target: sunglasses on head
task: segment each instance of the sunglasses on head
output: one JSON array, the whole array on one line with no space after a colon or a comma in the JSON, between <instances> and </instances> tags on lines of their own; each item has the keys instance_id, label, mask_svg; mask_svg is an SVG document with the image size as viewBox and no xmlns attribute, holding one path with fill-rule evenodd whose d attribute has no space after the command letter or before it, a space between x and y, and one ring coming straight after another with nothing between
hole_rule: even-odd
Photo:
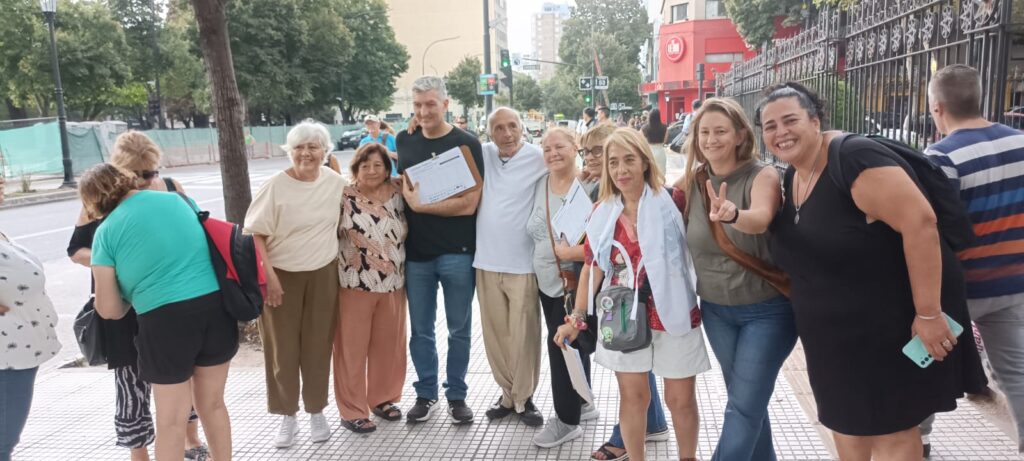
<instances>
[{"instance_id":1,"label":"sunglasses on head","mask_svg":"<svg viewBox=\"0 0 1024 461\"><path fill-rule=\"evenodd\" d=\"M150 180L158 176L159 176L159 171L155 170L144 170L139 173L140 177L145 180Z\"/></svg>"}]
</instances>

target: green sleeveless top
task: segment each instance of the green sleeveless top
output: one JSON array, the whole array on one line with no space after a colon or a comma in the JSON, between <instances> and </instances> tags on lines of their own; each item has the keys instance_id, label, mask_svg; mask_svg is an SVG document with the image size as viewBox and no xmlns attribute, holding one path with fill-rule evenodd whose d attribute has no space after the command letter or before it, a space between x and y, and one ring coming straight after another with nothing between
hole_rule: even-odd
<instances>
[{"instance_id":1,"label":"green sleeveless top","mask_svg":"<svg viewBox=\"0 0 1024 461\"><path fill-rule=\"evenodd\" d=\"M697 292L700 297L716 304L727 305L737 305L758 303L781 295L778 291L758 275L742 267L722 251L715 241L710 229L708 215L698 188L706 186L695 183L686 194L689 205L686 239L697 273ZM723 181L728 183L727 197L741 210L749 209L751 202L751 192L755 177L767 165L755 159L740 166L727 176L709 175L716 192ZM725 233L738 248L755 257L771 263L769 247L770 236L768 232L758 235L745 234L734 229L729 225L723 225Z\"/></svg>"}]
</instances>

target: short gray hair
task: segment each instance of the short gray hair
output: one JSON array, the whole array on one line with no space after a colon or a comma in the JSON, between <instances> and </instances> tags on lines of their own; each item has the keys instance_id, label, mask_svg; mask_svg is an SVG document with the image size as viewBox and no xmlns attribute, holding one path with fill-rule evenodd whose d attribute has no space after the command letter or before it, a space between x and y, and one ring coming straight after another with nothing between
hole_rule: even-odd
<instances>
[{"instance_id":1,"label":"short gray hair","mask_svg":"<svg viewBox=\"0 0 1024 461\"><path fill-rule=\"evenodd\" d=\"M491 125L494 116L501 112L507 111L513 114L521 130L525 130L521 116L519 112L512 108L507 106L502 106L495 109L489 114L487 118L488 124L487 131L489 135L492 132Z\"/></svg>"},{"instance_id":2,"label":"short gray hair","mask_svg":"<svg viewBox=\"0 0 1024 461\"><path fill-rule=\"evenodd\" d=\"M302 144L312 141L320 143L324 149L325 153L331 151L332 144L330 133L326 126L312 119L306 119L291 129L288 133L286 139L286 144L281 146L286 152L290 153L296 147Z\"/></svg>"},{"instance_id":3,"label":"short gray hair","mask_svg":"<svg viewBox=\"0 0 1024 461\"><path fill-rule=\"evenodd\" d=\"M445 82L442 78L435 76L421 76L414 81L412 89L413 93L424 93L430 91L436 91L439 97L443 101L448 99L448 95Z\"/></svg>"}]
</instances>

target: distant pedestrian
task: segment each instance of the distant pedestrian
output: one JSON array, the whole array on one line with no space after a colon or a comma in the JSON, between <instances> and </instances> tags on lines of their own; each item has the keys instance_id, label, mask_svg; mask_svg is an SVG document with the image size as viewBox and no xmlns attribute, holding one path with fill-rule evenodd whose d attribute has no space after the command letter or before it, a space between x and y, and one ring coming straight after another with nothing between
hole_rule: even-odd
<instances>
[{"instance_id":1,"label":"distant pedestrian","mask_svg":"<svg viewBox=\"0 0 1024 461\"><path fill-rule=\"evenodd\" d=\"M0 353L0 461L9 461L27 421L32 403L34 386L39 366L55 357L61 348L55 328L59 316L45 291L46 278L42 262L25 248L12 241L0 231L0 253L4 254L0 261L0 331L4 331L3 338L4 347Z\"/></svg>"},{"instance_id":2,"label":"distant pedestrian","mask_svg":"<svg viewBox=\"0 0 1024 461\"><path fill-rule=\"evenodd\" d=\"M108 369L114 370L116 395L116 408L114 421L117 446L130 449L132 461L144 461L150 459L147 447L155 441L155 429L150 409L151 384L139 378L138 354L135 342L138 329L136 311L130 307L123 318L100 321L103 343ZM110 161L112 165L134 173L140 190L164 191L184 194L184 190L178 181L158 174L162 155L159 147L141 131L130 131L120 135L115 141ZM91 267L91 251L95 234L102 221L91 218L83 207L68 247L67 252L72 261L86 267ZM208 454L208 448L202 443L198 433L198 416L192 408L190 412L186 435L186 458L201 458Z\"/></svg>"},{"instance_id":3,"label":"distant pedestrian","mask_svg":"<svg viewBox=\"0 0 1024 461\"><path fill-rule=\"evenodd\" d=\"M977 70L964 65L951 65L939 70L931 79L928 90L930 112L937 128L946 137L926 150L931 159L944 170L956 185L973 222L978 239L973 246L958 254L965 273L968 309L981 335L999 387L1005 394L1017 426L1019 450L1024 454L1024 270L1024 235L1016 223L1024 222L1024 197L1021 193L1024 175L1019 167L1024 156L1024 133L1005 125L987 121L980 110L983 97L981 76ZM931 423L921 427L926 438L931 431Z\"/></svg>"},{"instance_id":4,"label":"distant pedestrian","mask_svg":"<svg viewBox=\"0 0 1024 461\"><path fill-rule=\"evenodd\" d=\"M664 176L666 172L667 161L665 144L667 141L667 126L661 121L660 109L653 109L650 114L648 119L648 123L641 128L641 132L651 148L653 154L660 173Z\"/></svg>"},{"instance_id":5,"label":"distant pedestrian","mask_svg":"<svg viewBox=\"0 0 1024 461\"><path fill-rule=\"evenodd\" d=\"M845 140L837 154L839 166L832 166L828 149L839 132L823 131L826 122L824 105L817 95L799 83L789 82L768 89L760 110L763 140L769 151L790 165L783 179L784 202L772 226L772 259L792 280L791 302L821 423L832 430L840 459L867 459L871 454L888 459L921 459L923 449L918 426L930 414L955 410L958 398L984 380L976 350L967 335L959 347L943 314L969 329L963 274L954 252L940 240L935 212L912 176L912 169L901 157L871 139L856 137ZM901 352L915 334L936 362L922 369ZM839 168L840 175L827 174L827 168Z\"/></svg>"},{"instance_id":6,"label":"distant pedestrian","mask_svg":"<svg viewBox=\"0 0 1024 461\"><path fill-rule=\"evenodd\" d=\"M344 188L342 212L339 229L341 240L339 271L341 288L338 299L338 316L333 355L335 395L344 428L359 433L373 432L377 425L369 420L369 412L389 421L401 420L402 412L395 404L401 400L406 371L406 346L405 241L408 231L400 188L389 176L391 161L385 146L371 142L358 148L350 166L353 183Z\"/></svg>"},{"instance_id":7,"label":"distant pedestrian","mask_svg":"<svg viewBox=\"0 0 1024 461\"><path fill-rule=\"evenodd\" d=\"M397 160L396 135L393 133L382 129L382 122L374 115L367 115L364 119L364 125L368 132L367 136L360 140L359 147L369 143L379 143L385 146L388 154L394 165ZM397 166L389 173L393 176L397 176Z\"/></svg>"},{"instance_id":8,"label":"distant pedestrian","mask_svg":"<svg viewBox=\"0 0 1024 461\"><path fill-rule=\"evenodd\" d=\"M479 190L452 197L436 203L422 203L417 185L404 182L403 195L406 202L405 213L409 228L406 250L406 288L408 296L411 335L409 350L418 378L413 384L417 397L414 405L407 412L407 420L413 423L427 421L437 409L439 380L435 328L438 284L443 288L448 336L445 390L450 418L455 425L473 423L473 412L466 403L468 388L466 377L469 364L472 327L472 304L476 280L472 263L476 248L476 217L481 195ZM397 140L399 173L453 148L466 147L481 175L486 177L480 143L476 138L446 122L444 116L448 109L449 100L444 80L433 76L423 76L413 83L412 90L417 128L400 133Z\"/></svg>"},{"instance_id":9,"label":"distant pedestrian","mask_svg":"<svg viewBox=\"0 0 1024 461\"><path fill-rule=\"evenodd\" d=\"M305 121L292 128L283 147L290 154L291 166L272 176L256 193L245 217L245 232L252 234L266 270L267 286L265 301L266 307L258 321L265 359L268 411L282 417L274 443L277 448L291 447L299 430L296 418L301 394L305 411L310 414L310 438L315 443L324 442L330 438L331 428L322 412L327 405L332 345L335 332L339 283L337 262L339 247L338 231L345 180L331 169L322 166L324 156L330 145L330 135L325 126L312 121Z\"/></svg>"},{"instance_id":10,"label":"distant pedestrian","mask_svg":"<svg viewBox=\"0 0 1024 461\"><path fill-rule=\"evenodd\" d=\"M222 306L220 289L211 261L206 236L192 207L180 195L139 189L138 177L107 163L89 168L81 177L79 191L90 219L104 220L96 230L91 249L91 263L95 284L95 310L106 319L122 319L132 306L137 313L138 378L152 384L156 405L156 459L182 459L186 440L187 416L193 400L209 441L211 455L218 460L231 460L231 430L229 416L223 398L230 360L238 350L238 325Z\"/></svg>"}]
</instances>

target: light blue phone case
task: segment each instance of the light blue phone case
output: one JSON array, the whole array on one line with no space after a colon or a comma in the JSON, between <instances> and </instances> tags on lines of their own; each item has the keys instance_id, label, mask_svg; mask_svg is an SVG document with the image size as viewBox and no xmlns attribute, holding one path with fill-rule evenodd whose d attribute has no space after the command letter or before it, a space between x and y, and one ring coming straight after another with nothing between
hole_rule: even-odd
<instances>
[{"instance_id":1,"label":"light blue phone case","mask_svg":"<svg viewBox=\"0 0 1024 461\"><path fill-rule=\"evenodd\" d=\"M925 347L919 336L915 335L902 349L903 353L921 368L927 368L934 360ZM951 330L955 337L959 337L963 332L963 327L943 312L943 314Z\"/></svg>"}]
</instances>

